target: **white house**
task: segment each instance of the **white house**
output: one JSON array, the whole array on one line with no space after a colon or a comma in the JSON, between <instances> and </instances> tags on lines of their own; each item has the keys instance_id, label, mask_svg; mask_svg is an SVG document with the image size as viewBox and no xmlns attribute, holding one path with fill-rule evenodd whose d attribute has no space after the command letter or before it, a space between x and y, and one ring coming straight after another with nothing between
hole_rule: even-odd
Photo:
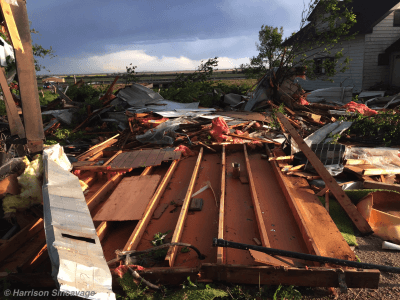
<instances>
[{"instance_id":1,"label":"white house","mask_svg":"<svg viewBox=\"0 0 400 300\"><path fill-rule=\"evenodd\" d=\"M396 0L369 1L363 0L353 0L352 5L353 11L356 15L357 22L352 28L350 33L357 33L356 38L349 41L345 41L340 45L336 46L331 53L337 50L344 49L343 54L351 59L350 67L345 73L339 73L332 78L334 82L319 80L306 80L298 79L298 81L305 90L312 90L333 87L353 87L353 92L358 93L369 88L375 84L380 82L400 86L400 1ZM306 30L301 30L295 35L282 44L290 46L293 42L301 40ZM317 17L318 14L314 13L318 8L318 5L311 14L308 21L313 22L318 22ZM315 59L320 61L324 59L329 59L328 55L327 57L316 57ZM323 74L324 70L316 70ZM308 52L307 55L312 54L312 52ZM319 29L323 29L322 25Z\"/></svg>"}]
</instances>

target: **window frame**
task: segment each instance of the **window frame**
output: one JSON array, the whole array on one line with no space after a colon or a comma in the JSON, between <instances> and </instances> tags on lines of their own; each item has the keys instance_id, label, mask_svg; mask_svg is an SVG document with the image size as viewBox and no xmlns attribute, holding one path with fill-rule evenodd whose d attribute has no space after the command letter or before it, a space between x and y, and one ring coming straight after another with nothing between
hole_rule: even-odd
<instances>
[{"instance_id":1,"label":"window frame","mask_svg":"<svg viewBox=\"0 0 400 300\"><path fill-rule=\"evenodd\" d=\"M326 71L323 65L325 61L325 60L329 60L334 61L334 57L317 57L319 58L314 58L315 69L314 72L315 75L326 75Z\"/></svg>"}]
</instances>

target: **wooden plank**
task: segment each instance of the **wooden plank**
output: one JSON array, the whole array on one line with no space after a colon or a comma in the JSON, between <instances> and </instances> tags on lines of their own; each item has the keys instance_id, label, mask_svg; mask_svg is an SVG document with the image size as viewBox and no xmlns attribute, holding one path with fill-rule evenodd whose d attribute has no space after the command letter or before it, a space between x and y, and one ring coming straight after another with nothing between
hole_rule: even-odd
<instances>
[{"instance_id":1,"label":"wooden plank","mask_svg":"<svg viewBox=\"0 0 400 300\"><path fill-rule=\"evenodd\" d=\"M400 174L400 169L383 169L375 168L371 168L369 169L364 169L362 173L362 174L367 176L380 175L395 175Z\"/></svg>"},{"instance_id":2,"label":"wooden plank","mask_svg":"<svg viewBox=\"0 0 400 300\"><path fill-rule=\"evenodd\" d=\"M400 185L396 184L390 184L378 182L372 181L364 181L363 184L364 189L382 189L395 191L400 192Z\"/></svg>"},{"instance_id":3,"label":"wooden plank","mask_svg":"<svg viewBox=\"0 0 400 300\"><path fill-rule=\"evenodd\" d=\"M329 191L329 188L327 187L325 187L315 195L320 196L324 196L327 191ZM348 182L337 184L340 186L346 185L347 184L354 183L354 181L350 181Z\"/></svg>"},{"instance_id":4,"label":"wooden plank","mask_svg":"<svg viewBox=\"0 0 400 300\"><path fill-rule=\"evenodd\" d=\"M202 278L239 284L250 284L259 283L263 285L288 285L314 287L339 287L338 275L344 272L346 284L348 288L368 288L377 289L379 284L380 272L377 270L349 270L326 268L280 268L264 266L223 265L211 264L202 264L200 272ZM153 272L153 276L159 279L161 274ZM149 280L151 279L142 273L140 275ZM150 268L148 272L153 271Z\"/></svg>"},{"instance_id":5,"label":"wooden plank","mask_svg":"<svg viewBox=\"0 0 400 300\"><path fill-rule=\"evenodd\" d=\"M83 160L96 153L100 150L104 149L116 142L118 137L121 134L118 134L101 143L95 145L85 152L81 154L76 157L79 160Z\"/></svg>"},{"instance_id":6,"label":"wooden plank","mask_svg":"<svg viewBox=\"0 0 400 300\"><path fill-rule=\"evenodd\" d=\"M107 195L122 179L123 175L121 174L116 174L93 195L87 202L88 207L91 212L100 202L104 201L107 196Z\"/></svg>"},{"instance_id":7,"label":"wooden plank","mask_svg":"<svg viewBox=\"0 0 400 300\"><path fill-rule=\"evenodd\" d=\"M107 166L108 165L118 157L122 152L122 150L120 150L115 154L108 160L103 164L103 166Z\"/></svg>"},{"instance_id":8,"label":"wooden plank","mask_svg":"<svg viewBox=\"0 0 400 300\"><path fill-rule=\"evenodd\" d=\"M223 145L222 150L222 163L221 184L221 191L220 202L219 213L218 234L218 239L224 239L224 218L225 198L225 194L226 182L225 178L226 174L226 156L225 145ZM222 265L225 261L224 256L224 247L218 247L217 252L217 263Z\"/></svg>"},{"instance_id":9,"label":"wooden plank","mask_svg":"<svg viewBox=\"0 0 400 300\"><path fill-rule=\"evenodd\" d=\"M4 73L4 69L1 67L0 74L0 83L4 96L4 101L6 108L7 116L9 121L9 125L11 133L11 135L17 135L21 138L25 138L25 130L20 117L18 113L17 108L14 101L9 86L8 88L7 80Z\"/></svg>"},{"instance_id":10,"label":"wooden plank","mask_svg":"<svg viewBox=\"0 0 400 300\"><path fill-rule=\"evenodd\" d=\"M158 155L156 160L155 161L155 165L160 165L162 162L165 154L163 150L162 149L159 153L159 155Z\"/></svg>"},{"instance_id":11,"label":"wooden plank","mask_svg":"<svg viewBox=\"0 0 400 300\"><path fill-rule=\"evenodd\" d=\"M106 92L99 100L100 102L104 102L102 101L107 100L110 95L113 91L113 87L114 87L116 83L119 78L119 76L116 76L112 83L110 85Z\"/></svg>"},{"instance_id":12,"label":"wooden plank","mask_svg":"<svg viewBox=\"0 0 400 300\"><path fill-rule=\"evenodd\" d=\"M132 152L125 152L121 154L110 164L112 168L120 168L124 163L132 154ZM138 155L138 154L139 153L135 154Z\"/></svg>"},{"instance_id":13,"label":"wooden plank","mask_svg":"<svg viewBox=\"0 0 400 300\"><path fill-rule=\"evenodd\" d=\"M147 176L135 176L124 178L119 184L107 200L106 202L93 218L94 221L127 221L140 220L142 217L148 204L152 197L157 187L161 177L160 175L151 175Z\"/></svg>"},{"instance_id":14,"label":"wooden plank","mask_svg":"<svg viewBox=\"0 0 400 300\"><path fill-rule=\"evenodd\" d=\"M109 230L110 224L110 223L106 221L102 221L98 227L97 225L96 232L98 237L100 241L102 241L106 235Z\"/></svg>"},{"instance_id":15,"label":"wooden plank","mask_svg":"<svg viewBox=\"0 0 400 300\"><path fill-rule=\"evenodd\" d=\"M142 218L138 223L126 244L124 248L124 251L136 250L137 246L139 243L155 210L158 205L159 201L165 190L180 160L173 161L158 187L147 207L144 214L143 214Z\"/></svg>"},{"instance_id":16,"label":"wooden plank","mask_svg":"<svg viewBox=\"0 0 400 300\"><path fill-rule=\"evenodd\" d=\"M22 229L5 243L0 246L0 262L7 258L9 256L16 252L20 247L28 241L39 232L44 229L44 223L42 218L34 221L30 224Z\"/></svg>"},{"instance_id":17,"label":"wooden plank","mask_svg":"<svg viewBox=\"0 0 400 300\"><path fill-rule=\"evenodd\" d=\"M366 234L372 233L372 229L368 223L348 197L345 193L329 173L313 151L312 151L300 136L283 114L277 112L277 116L283 125L291 135L295 141L298 145L300 149L304 154L324 181L326 185L346 212L361 233Z\"/></svg>"},{"instance_id":18,"label":"wooden plank","mask_svg":"<svg viewBox=\"0 0 400 300\"><path fill-rule=\"evenodd\" d=\"M261 210L257 193L255 186L248 156L247 152L246 145L243 145L247 171L250 185L250 190L253 203L254 210L256 217L261 240L263 247L266 247L271 248L270 244L264 221Z\"/></svg>"},{"instance_id":19,"label":"wooden plank","mask_svg":"<svg viewBox=\"0 0 400 300\"><path fill-rule=\"evenodd\" d=\"M198 157L188 188L186 195L184 199L179 218L177 222L171 242L179 242L181 238L183 231L184 224L186 220L191 198L199 169L201 162L203 154L203 146L199 153ZM176 246L169 248L167 255L165 259L169 262L169 267L173 267L177 255L178 247Z\"/></svg>"},{"instance_id":20,"label":"wooden plank","mask_svg":"<svg viewBox=\"0 0 400 300\"><path fill-rule=\"evenodd\" d=\"M118 166L116 166L112 165L112 168L125 168L131 165L133 165L132 164L141 152L140 150L138 151L126 152L128 153L125 158L124 160L119 162Z\"/></svg>"},{"instance_id":21,"label":"wooden plank","mask_svg":"<svg viewBox=\"0 0 400 300\"><path fill-rule=\"evenodd\" d=\"M164 150L164 155L162 161L174 160L172 159L174 159L176 154L175 151L171 150ZM180 150L179 152L181 152Z\"/></svg>"},{"instance_id":22,"label":"wooden plank","mask_svg":"<svg viewBox=\"0 0 400 300\"><path fill-rule=\"evenodd\" d=\"M160 149L154 149L153 151L152 149L144 165L149 166L154 166L157 159L159 155L162 150Z\"/></svg>"},{"instance_id":23,"label":"wooden plank","mask_svg":"<svg viewBox=\"0 0 400 300\"><path fill-rule=\"evenodd\" d=\"M294 156L293 155L291 156L286 156L270 157L267 159L270 161L276 161L289 160L293 160Z\"/></svg>"},{"instance_id":24,"label":"wooden plank","mask_svg":"<svg viewBox=\"0 0 400 300\"><path fill-rule=\"evenodd\" d=\"M15 50L20 50L22 54L23 52L24 54L24 49L18 30L10 5L5 0L1 0L1 6L3 14L12 43L13 46Z\"/></svg>"},{"instance_id":25,"label":"wooden plank","mask_svg":"<svg viewBox=\"0 0 400 300\"><path fill-rule=\"evenodd\" d=\"M270 162L283 192L293 213L309 252L311 254L333 257L341 259L355 260L354 252L349 247L331 218L309 186L308 182L303 178L287 176L280 171L276 161ZM324 224L323 228L314 224ZM267 146L267 152L270 156L271 154ZM335 247L330 246L335 243Z\"/></svg>"},{"instance_id":26,"label":"wooden plank","mask_svg":"<svg viewBox=\"0 0 400 300\"><path fill-rule=\"evenodd\" d=\"M147 166L143 164L146 162L146 161L148 157L151 152L151 150L140 150L139 153L133 161L131 160L125 162L123 166L124 167L129 167L133 168L133 169Z\"/></svg>"}]
</instances>

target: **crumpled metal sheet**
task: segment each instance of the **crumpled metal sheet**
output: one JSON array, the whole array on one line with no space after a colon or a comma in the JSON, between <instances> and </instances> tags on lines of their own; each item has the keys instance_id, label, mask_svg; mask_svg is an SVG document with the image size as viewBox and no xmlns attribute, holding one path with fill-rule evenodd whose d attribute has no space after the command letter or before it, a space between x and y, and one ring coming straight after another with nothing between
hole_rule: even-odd
<instances>
[{"instance_id":1,"label":"crumpled metal sheet","mask_svg":"<svg viewBox=\"0 0 400 300\"><path fill-rule=\"evenodd\" d=\"M115 299L115 295L112 291L112 277L104 257L100 242L97 236L90 213L85 200L78 178L51 159L51 153L45 149L43 158L44 170L44 177L43 194L45 231L48 250L52 265L52 276L58 284L61 291L73 293L84 292L82 297L87 299L110 300Z\"/></svg>"},{"instance_id":2,"label":"crumpled metal sheet","mask_svg":"<svg viewBox=\"0 0 400 300\"><path fill-rule=\"evenodd\" d=\"M137 84L133 84L132 86L122 89L118 92L117 96L121 99L127 102L130 106L135 107L143 107L151 103L156 103L160 100L165 99L161 95L141 85Z\"/></svg>"}]
</instances>

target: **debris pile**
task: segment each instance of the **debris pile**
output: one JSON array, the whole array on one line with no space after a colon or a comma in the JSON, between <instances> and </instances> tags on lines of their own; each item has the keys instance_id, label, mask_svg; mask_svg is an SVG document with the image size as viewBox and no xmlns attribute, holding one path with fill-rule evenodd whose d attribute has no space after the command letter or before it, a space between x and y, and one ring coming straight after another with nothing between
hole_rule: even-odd
<instances>
[{"instance_id":1,"label":"debris pile","mask_svg":"<svg viewBox=\"0 0 400 300\"><path fill-rule=\"evenodd\" d=\"M82 276L90 277L99 299L113 299L111 278L128 274L156 291L163 283L178 284L188 277L206 280L222 280L239 283L281 284L346 288L351 287L377 288L380 270L398 272L396 268L353 263L357 258L349 246L355 243L353 225L363 234L373 233L391 243L400 243L398 231L400 213L395 199L400 191L400 166L399 149L384 147L396 145L400 134L396 95L382 99L382 92L365 92L361 100L352 96L352 88L334 88L318 90L308 93L296 82L296 78L305 76L302 68L275 68L262 78L252 92L245 95L220 93L221 106L201 107L198 102L181 103L165 99L158 93L139 83L113 91L118 78L100 93L81 81L63 91L55 87L58 98L40 109L44 122L43 130L48 144L41 154L24 153L16 141L13 129L18 118L3 122L7 138L2 143L6 158L0 168L3 218L9 221L0 246L0 267L22 274L19 279L47 263L47 272L63 291L84 291ZM338 276L354 276L347 282L324 276L332 266L328 263L345 265L342 270L330 269ZM34 249L16 260L11 260L12 252L28 250L27 237L36 239ZM270 256L264 249L274 250L280 256ZM345 226L334 215L346 216ZM247 254L231 251L230 247L245 250ZM376 269L369 272L359 271L359 267ZM373 140L375 148L366 147ZM309 266L319 266L311 272ZM230 243L235 239L244 243Z\"/></svg>"}]
</instances>

